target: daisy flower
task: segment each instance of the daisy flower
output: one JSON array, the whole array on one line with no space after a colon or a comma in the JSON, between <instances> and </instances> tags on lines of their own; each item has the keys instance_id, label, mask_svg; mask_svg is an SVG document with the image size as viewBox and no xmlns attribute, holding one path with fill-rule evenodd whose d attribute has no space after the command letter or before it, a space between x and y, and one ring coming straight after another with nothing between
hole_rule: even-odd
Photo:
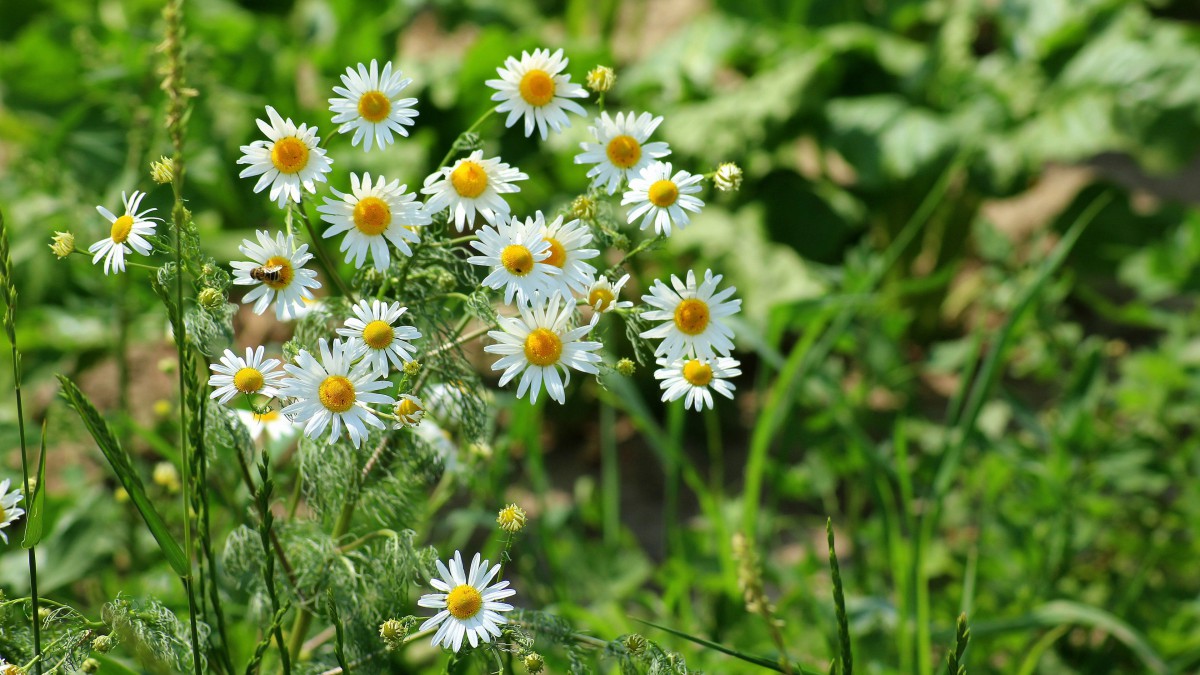
<instances>
[{"instance_id":1,"label":"daisy flower","mask_svg":"<svg viewBox=\"0 0 1200 675\"><path fill-rule=\"evenodd\" d=\"M373 186L370 173L365 173L360 181L358 175L351 173L351 193L347 194L331 188L340 201L325 198L325 204L317 207L322 220L331 224L322 236L328 238L346 232L339 250L346 252L345 262L353 262L356 268L362 268L369 249L377 271L385 271L390 263L389 242L394 245L407 257L413 254L407 242L419 242L419 236L411 228L428 225L432 220L412 193L405 193L406 186L395 180L389 184L380 175Z\"/></svg>"},{"instance_id":2,"label":"daisy flower","mask_svg":"<svg viewBox=\"0 0 1200 675\"><path fill-rule=\"evenodd\" d=\"M219 363L210 364L210 368L214 373L207 383L217 389L209 396L224 404L238 394L275 397L279 395L278 387L285 373L277 369L281 362L276 359L263 360L264 347L260 346L255 349L247 346L244 359L227 348Z\"/></svg>"},{"instance_id":3,"label":"daisy flower","mask_svg":"<svg viewBox=\"0 0 1200 675\"><path fill-rule=\"evenodd\" d=\"M97 206L97 211L111 223L110 236L91 245L88 250L93 256L93 264L98 263L104 257L104 274L109 274L110 270L122 273L125 269L125 256L132 250L146 256L151 255L152 247L145 237L154 234L156 222L162 219L146 216L157 209L151 208L138 212L140 204L146 193L134 191L128 198L122 193L125 211L119 218L102 206Z\"/></svg>"},{"instance_id":4,"label":"daisy flower","mask_svg":"<svg viewBox=\"0 0 1200 675\"><path fill-rule=\"evenodd\" d=\"M694 271L688 271L686 285L672 274L670 287L656 279L650 295L642 295L642 300L655 309L643 313L642 317L649 321L664 321L660 325L639 334L644 338L663 338L654 354L673 361L687 355L712 359L717 353L728 355L733 347L733 331L720 320L740 311L741 299L727 300L737 290L732 287L716 293L716 288L723 277L706 270L703 283L697 286Z\"/></svg>"},{"instance_id":5,"label":"daisy flower","mask_svg":"<svg viewBox=\"0 0 1200 675\"><path fill-rule=\"evenodd\" d=\"M290 118L283 120L273 107L266 106L270 125L260 119L256 120L259 129L268 137L268 141L259 140L239 148L244 154L236 163L250 165L241 171L239 177L261 176L253 189L256 194L270 185L269 198L282 209L289 200L299 203L301 186L310 193L315 193L315 181L326 181L325 174L329 172L332 160L326 156L326 151L318 146L320 139L316 134L316 128L301 124L298 128Z\"/></svg>"},{"instance_id":6,"label":"daisy flower","mask_svg":"<svg viewBox=\"0 0 1200 675\"><path fill-rule=\"evenodd\" d=\"M584 109L569 98L587 98L587 91L580 84L570 82L570 75L562 74L568 63L561 48L552 54L548 49L536 49L532 55L523 51L520 61L511 56L506 59L504 68L496 68L501 79L486 80L486 85L497 90L490 100L502 102L495 108L499 113L509 112L504 125L510 129L523 115L525 137L532 136L535 124L543 141L548 137L547 126L557 132L571 125L566 112L585 115Z\"/></svg>"},{"instance_id":7,"label":"daisy flower","mask_svg":"<svg viewBox=\"0 0 1200 675\"><path fill-rule=\"evenodd\" d=\"M561 404L565 402L565 385L570 382L569 367L584 373L598 373L596 364L602 359L595 351L601 348L601 343L592 341L580 342L581 338L591 331L596 320L569 331L567 324L574 311L574 303L567 302L560 312L561 299L557 295L533 308L521 307L519 317L499 317L500 331L489 331L487 335L498 342L485 347L483 351L503 356L491 366L493 370L503 370L499 383L502 387L523 371L516 397L522 398L527 390L531 390L530 402L534 404L544 383L550 397Z\"/></svg>"},{"instance_id":8,"label":"daisy flower","mask_svg":"<svg viewBox=\"0 0 1200 675\"><path fill-rule=\"evenodd\" d=\"M597 270L592 265L583 261L599 256L599 250L584 247L593 240L592 232L578 220L572 220L565 223L561 215L549 224L546 224L542 213L538 210L533 219L526 219L527 227L540 231L542 238L550 245L550 255L543 262L562 271L550 280L552 286L556 285L558 293L566 300L573 300L573 293L584 293L591 283Z\"/></svg>"},{"instance_id":9,"label":"daisy flower","mask_svg":"<svg viewBox=\"0 0 1200 675\"><path fill-rule=\"evenodd\" d=\"M297 425L290 420L278 410L272 409L265 413L260 414L245 410L236 410L239 419L247 428L253 441L258 442L265 434L267 442L273 442L292 437L297 432Z\"/></svg>"},{"instance_id":10,"label":"daisy flower","mask_svg":"<svg viewBox=\"0 0 1200 675\"><path fill-rule=\"evenodd\" d=\"M346 320L344 328L337 329L337 334L347 338L346 346L362 352L364 360L370 362L384 378L389 371L388 360L398 369L402 369L404 362L412 360L415 349L409 341L420 338L422 334L415 328L407 325L395 326L396 321L408 310L398 302L389 304L379 301L362 299L351 308L355 316Z\"/></svg>"},{"instance_id":11,"label":"daisy flower","mask_svg":"<svg viewBox=\"0 0 1200 675\"><path fill-rule=\"evenodd\" d=\"M608 194L614 194L622 182L636 176L652 161L670 155L669 145L664 142L647 142L650 136L663 120L661 116L653 117L647 112L635 118L633 113L617 113L615 119L609 117L608 113L604 111L589 130L597 143L584 142L579 145L585 151L575 156L575 164L595 164L586 175L592 179L592 187L604 186Z\"/></svg>"},{"instance_id":12,"label":"daisy flower","mask_svg":"<svg viewBox=\"0 0 1200 675\"><path fill-rule=\"evenodd\" d=\"M423 595L418 601L418 606L439 610L435 615L424 622L419 630L423 631L440 625L433 638L433 646L444 646L456 652L460 651L465 636L471 647L477 647L480 642L487 643L502 634L498 626L508 621L499 613L513 610L513 606L499 601L516 594L507 581L490 584L500 570L499 564L489 568L489 560L480 561L480 554L475 554L468 571L463 565L460 552L456 551L448 566L438 559L436 565L440 578L431 579L430 584L438 593Z\"/></svg>"},{"instance_id":13,"label":"daisy flower","mask_svg":"<svg viewBox=\"0 0 1200 675\"><path fill-rule=\"evenodd\" d=\"M502 221L494 226L486 226L479 230L477 240L471 242L471 246L482 254L469 257L468 263L491 268L491 273L481 282L484 286L495 289L505 289L505 303L510 305L515 294L521 303L532 303L536 294L544 295L554 287L552 278L561 274L562 269L547 263L552 254L551 245L541 234L542 228L537 219L529 219L523 222L515 217L506 222Z\"/></svg>"},{"instance_id":14,"label":"daisy flower","mask_svg":"<svg viewBox=\"0 0 1200 675\"><path fill-rule=\"evenodd\" d=\"M610 283L606 276L601 276L593 282L588 290L587 299L588 304L594 308L596 312L601 313L611 312L615 309L628 309L634 305L631 301L617 301L621 290L630 278L630 274L625 274L614 285Z\"/></svg>"},{"instance_id":15,"label":"daisy flower","mask_svg":"<svg viewBox=\"0 0 1200 675\"><path fill-rule=\"evenodd\" d=\"M16 506L23 498L20 488L15 488L9 493L10 479L4 479L0 484L0 536L7 545L8 541L7 534L2 531L26 513L24 510Z\"/></svg>"},{"instance_id":16,"label":"daisy flower","mask_svg":"<svg viewBox=\"0 0 1200 675\"><path fill-rule=\"evenodd\" d=\"M621 205L637 204L629 213L627 222L633 224L638 218L643 218L639 229L646 230L652 223L657 234L670 236L672 224L681 229L691 222L686 211L699 212L705 203L692 195L701 191L701 175L694 175L682 170L672 173L672 164L657 161L643 168L636 177L631 179L622 199Z\"/></svg>"},{"instance_id":17,"label":"daisy flower","mask_svg":"<svg viewBox=\"0 0 1200 675\"><path fill-rule=\"evenodd\" d=\"M296 422L306 422L304 432L309 438L318 439L331 422L330 442L336 442L340 437L343 424L354 447L358 447L367 434L366 424L383 429L383 424L367 404L393 405L395 401L390 395L373 393L391 386L390 382L379 379L379 374L368 361L352 364L362 353L352 345L343 345L340 339L334 339L331 346L323 337L319 342L320 362L305 349L297 355L295 364L285 364L284 368L292 377L284 380L281 387L282 396L298 399L281 411Z\"/></svg>"},{"instance_id":18,"label":"daisy flower","mask_svg":"<svg viewBox=\"0 0 1200 675\"><path fill-rule=\"evenodd\" d=\"M654 372L655 378L661 380L660 387L664 390L662 402L674 401L685 396L685 408L693 408L699 412L705 407L714 408L714 403L711 391L715 391L729 399L733 398L734 385L725 380L741 374L738 361L728 357L719 357L714 359L682 359L671 361L660 359L656 362L662 367Z\"/></svg>"},{"instance_id":19,"label":"daisy flower","mask_svg":"<svg viewBox=\"0 0 1200 675\"><path fill-rule=\"evenodd\" d=\"M296 317L314 297L311 290L322 286L316 279L316 271L302 268L313 256L307 252L308 245L304 244L294 249L294 236L277 233L274 239L270 238L266 230L256 231L258 244L245 238L239 248L242 254L250 258L250 262L235 261L230 263L234 271L234 285L259 285L244 296L242 302L247 303L257 300L253 308L255 314L263 314L269 304L275 299L276 317L281 320L289 320Z\"/></svg>"},{"instance_id":20,"label":"daisy flower","mask_svg":"<svg viewBox=\"0 0 1200 675\"><path fill-rule=\"evenodd\" d=\"M519 192L520 188L511 183L515 181L528 179L528 175L500 161L499 157L482 159L482 150L476 150L468 157L457 160L452 167L442 167L426 178L421 192L430 196L425 205L426 213L433 214L448 208L452 210L456 228L460 233L464 230L468 221L473 222L477 212L492 224L508 216L511 210L500 194Z\"/></svg>"},{"instance_id":21,"label":"daisy flower","mask_svg":"<svg viewBox=\"0 0 1200 675\"><path fill-rule=\"evenodd\" d=\"M345 87L334 86L333 91L341 97L329 99L330 111L335 114L332 120L334 124L339 124L338 133L347 133L353 129L352 147L365 139L363 151L370 151L373 143L382 149L393 143L392 131L407 138L408 131L404 126L412 126L419 113L413 109L417 102L417 98L398 98L399 94L413 81L409 78L403 78L400 70L393 71L391 61L385 63L382 74L378 73L377 61L372 59L369 72L364 64L358 63L357 70L348 67L340 79Z\"/></svg>"},{"instance_id":22,"label":"daisy flower","mask_svg":"<svg viewBox=\"0 0 1200 675\"><path fill-rule=\"evenodd\" d=\"M420 424L425 415L425 405L420 398L409 394L401 394L395 406L394 413L398 419L397 423L392 427L396 429L416 426Z\"/></svg>"}]
</instances>

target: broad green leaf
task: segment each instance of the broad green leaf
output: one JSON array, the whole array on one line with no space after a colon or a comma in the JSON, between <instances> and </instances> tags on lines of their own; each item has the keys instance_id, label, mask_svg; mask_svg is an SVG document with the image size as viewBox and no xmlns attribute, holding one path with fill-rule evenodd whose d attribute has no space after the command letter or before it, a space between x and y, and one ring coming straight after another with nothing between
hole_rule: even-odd
<instances>
[{"instance_id":1,"label":"broad green leaf","mask_svg":"<svg viewBox=\"0 0 1200 675\"><path fill-rule=\"evenodd\" d=\"M27 514L26 527L23 539L22 546L28 549L37 545L42 538L46 496L45 483L46 457L46 423L43 419L39 457L39 462L36 477L36 484L31 495L27 495Z\"/></svg>"}]
</instances>

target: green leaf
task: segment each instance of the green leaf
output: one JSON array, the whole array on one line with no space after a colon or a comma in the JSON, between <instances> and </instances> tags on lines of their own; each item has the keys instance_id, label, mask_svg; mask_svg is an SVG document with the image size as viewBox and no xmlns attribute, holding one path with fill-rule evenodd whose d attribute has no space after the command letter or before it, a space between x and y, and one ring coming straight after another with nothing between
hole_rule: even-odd
<instances>
[{"instance_id":1,"label":"green leaf","mask_svg":"<svg viewBox=\"0 0 1200 675\"><path fill-rule=\"evenodd\" d=\"M702 638L690 635L675 629L644 620L634 619L636 621L730 656L778 672L785 672L783 668L778 661L763 657L743 653L721 644ZM803 675L821 675L818 672L793 664L791 672Z\"/></svg>"},{"instance_id":2,"label":"green leaf","mask_svg":"<svg viewBox=\"0 0 1200 675\"><path fill-rule=\"evenodd\" d=\"M140 478L132 466L126 453L114 436L108 424L87 398L69 378L60 374L58 377L63 388L63 395L74 410L78 413L107 460L114 470L133 503L143 518L173 570L181 577L190 576L190 565L180 546L147 496Z\"/></svg>"},{"instance_id":3,"label":"green leaf","mask_svg":"<svg viewBox=\"0 0 1200 675\"><path fill-rule=\"evenodd\" d=\"M22 542L22 546L28 549L32 548L42 540L45 505L46 435L46 423L43 419L40 447L39 462L36 478L36 484L31 495L27 495L27 517L25 533Z\"/></svg>"}]
</instances>

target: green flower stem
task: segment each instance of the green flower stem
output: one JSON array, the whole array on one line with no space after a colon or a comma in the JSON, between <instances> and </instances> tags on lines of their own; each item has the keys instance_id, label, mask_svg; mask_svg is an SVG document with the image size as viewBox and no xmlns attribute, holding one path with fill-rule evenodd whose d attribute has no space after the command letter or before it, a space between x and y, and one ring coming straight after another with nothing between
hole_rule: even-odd
<instances>
[{"instance_id":1,"label":"green flower stem","mask_svg":"<svg viewBox=\"0 0 1200 675\"><path fill-rule=\"evenodd\" d=\"M466 130L460 136L471 133L477 129L487 119L496 111L496 107L492 107L484 113ZM435 167L434 171L446 166L449 161L458 150L457 138L456 142L452 144L450 148L440 161Z\"/></svg>"},{"instance_id":2,"label":"green flower stem","mask_svg":"<svg viewBox=\"0 0 1200 675\"><path fill-rule=\"evenodd\" d=\"M338 288L339 292L353 304L357 303L356 296L337 272L336 264L329 257L321 243L321 239L316 230L308 214L303 194L296 208L299 213L309 235L319 264L328 279Z\"/></svg>"}]
</instances>

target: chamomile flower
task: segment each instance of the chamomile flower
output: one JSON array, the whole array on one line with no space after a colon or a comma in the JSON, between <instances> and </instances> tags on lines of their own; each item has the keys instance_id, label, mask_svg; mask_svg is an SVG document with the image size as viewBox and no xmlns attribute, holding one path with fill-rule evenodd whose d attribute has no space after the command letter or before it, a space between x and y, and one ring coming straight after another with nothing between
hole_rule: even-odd
<instances>
[{"instance_id":1,"label":"chamomile flower","mask_svg":"<svg viewBox=\"0 0 1200 675\"><path fill-rule=\"evenodd\" d=\"M456 551L448 566L438 559L436 565L440 578L431 579L430 584L438 593L422 595L417 606L439 610L435 615L424 622L418 630L422 631L439 626L433 638L433 647L441 645L456 652L460 651L465 637L472 648L482 643L489 643L493 638L502 635L499 626L508 622L500 613L511 611L514 606L500 601L515 594L515 590L508 588L509 581L490 583L500 570L499 564L489 568L489 560L481 560L478 553L474 556L469 569L464 568L460 552Z\"/></svg>"},{"instance_id":2,"label":"chamomile flower","mask_svg":"<svg viewBox=\"0 0 1200 675\"><path fill-rule=\"evenodd\" d=\"M642 300L655 309L643 313L642 317L648 321L664 321L660 325L640 333L642 338L662 338L654 354L672 361L687 355L703 358L713 358L717 354L728 355L733 347L733 331L721 320L740 311L741 299L727 300L737 290L732 287L716 292L722 277L706 270L703 283L697 285L694 271L688 271L685 284L673 274L670 288L660 280L656 280L650 294L642 296Z\"/></svg>"},{"instance_id":3,"label":"chamomile flower","mask_svg":"<svg viewBox=\"0 0 1200 675\"><path fill-rule=\"evenodd\" d=\"M547 225L542 213L538 210L533 219L526 219L527 226L539 230L543 239L550 245L550 255L543 262L562 271L549 281L565 300L573 300L573 294L586 292L597 270L592 265L583 261L600 256L597 249L583 248L593 240L592 232L578 220L565 221L561 215Z\"/></svg>"},{"instance_id":4,"label":"chamomile flower","mask_svg":"<svg viewBox=\"0 0 1200 675\"><path fill-rule=\"evenodd\" d=\"M331 346L323 337L319 342L320 361L304 349L297 355L295 364L285 364L284 368L291 377L284 380L281 387L282 395L297 400L281 411L295 421L305 423L304 432L309 438L318 439L331 423L330 442L336 442L340 437L343 424L354 448L358 447L367 434L366 425L383 428L384 424L367 404L393 405L396 400L385 394L375 393L392 385L386 380L380 380L378 372L368 360L351 366L361 355L360 349L350 345L343 345L340 339L334 339Z\"/></svg>"},{"instance_id":5,"label":"chamomile flower","mask_svg":"<svg viewBox=\"0 0 1200 675\"><path fill-rule=\"evenodd\" d=\"M93 265L104 258L104 275L110 272L123 272L125 268L125 256L133 250L146 257L152 253L152 247L145 237L153 234L159 218L146 216L157 209L151 208L139 212L138 209L146 193L134 191L128 198L122 193L125 211L119 218L102 206L97 206L97 211L111 223L110 236L91 245L87 251L93 254Z\"/></svg>"},{"instance_id":6,"label":"chamomile flower","mask_svg":"<svg viewBox=\"0 0 1200 675\"><path fill-rule=\"evenodd\" d=\"M728 357L719 357L714 359L703 359L687 358L671 361L660 359L656 362L662 367L654 372L655 378L660 380L660 387L664 390L662 402L673 401L685 396L685 408L693 408L700 412L704 407L713 408L714 404L711 392L714 391L732 400L735 386L726 380L741 374L738 361Z\"/></svg>"},{"instance_id":7,"label":"chamomile flower","mask_svg":"<svg viewBox=\"0 0 1200 675\"><path fill-rule=\"evenodd\" d=\"M569 302L564 305L559 296L555 296L531 308L519 307L520 316L499 318L500 331L489 331L487 335L498 342L484 348L485 352L502 355L492 366L492 370L503 370L499 383L502 388L518 374L522 374L517 391L518 399L531 390L530 402L534 404L544 384L551 399L565 404L565 387L570 381L570 368L586 373L598 373L596 365L602 359L595 351L601 348L601 342L579 341L595 326L595 316L590 323L569 330L567 326L574 311L574 304Z\"/></svg>"},{"instance_id":8,"label":"chamomile flower","mask_svg":"<svg viewBox=\"0 0 1200 675\"><path fill-rule=\"evenodd\" d=\"M634 208L629 212L627 222L632 224L641 217L640 229L644 230L653 225L657 234L670 236L672 225L682 230L690 221L687 211L698 213L705 203L693 195L701 191L701 176L681 170L672 174L672 164L656 161L642 169L637 176L631 179L622 199L621 205L636 204Z\"/></svg>"},{"instance_id":9,"label":"chamomile flower","mask_svg":"<svg viewBox=\"0 0 1200 675\"><path fill-rule=\"evenodd\" d=\"M409 341L420 338L421 334L415 327L395 324L408 309L397 302L390 304L376 300L363 299L351 308L355 316L346 320L344 328L337 329L337 334L347 338L347 347L362 351L364 361L370 362L385 378L389 370L388 360L398 369L402 369L404 362L412 360L415 349Z\"/></svg>"},{"instance_id":10,"label":"chamomile flower","mask_svg":"<svg viewBox=\"0 0 1200 675\"><path fill-rule=\"evenodd\" d=\"M325 204L318 207L322 220L331 224L321 237L328 238L346 232L339 249L346 253L346 262L353 262L356 268L362 268L369 249L376 270L385 271L390 263L389 242L394 245L407 257L413 254L408 242L419 242L419 237L411 228L426 226L432 221L413 193L405 193L406 187L397 180L387 183L385 177L379 176L373 186L370 173L364 174L361 181L357 175L351 173L351 193L347 194L331 188L339 200L325 199Z\"/></svg>"},{"instance_id":11,"label":"chamomile flower","mask_svg":"<svg viewBox=\"0 0 1200 675\"><path fill-rule=\"evenodd\" d=\"M632 301L623 301L617 300L621 290L630 278L630 274L625 274L614 285L610 283L606 276L601 276L593 282L588 290L587 299L588 304L598 313L604 313L611 312L616 309L627 309L633 306Z\"/></svg>"},{"instance_id":12,"label":"chamomile flower","mask_svg":"<svg viewBox=\"0 0 1200 675\"><path fill-rule=\"evenodd\" d=\"M333 91L341 97L329 99L330 111L334 113L333 124L339 124L338 133L347 133L353 130L352 147L364 141L364 151L371 151L373 143L382 149L393 143L392 132L407 137L409 132L404 126L412 126L419 113L413 109L417 102L417 98L398 98L401 92L413 81L409 78L403 78L400 70L393 71L391 62L386 62L381 75L378 70L377 61L372 59L369 70L360 62L356 69L348 67L340 79L345 87L334 86Z\"/></svg>"},{"instance_id":13,"label":"chamomile flower","mask_svg":"<svg viewBox=\"0 0 1200 675\"><path fill-rule=\"evenodd\" d=\"M307 243L295 248L293 236L277 233L273 240L265 230L256 231L258 244L245 239L238 249L249 258L250 262L235 261L230 263L234 271L234 285L259 285L244 296L242 302L247 303L256 301L253 310L256 314L262 314L274 299L277 318L284 321L295 318L314 297L312 291L322 285L316 279L316 272L303 267L313 256L307 252Z\"/></svg>"},{"instance_id":14,"label":"chamomile flower","mask_svg":"<svg viewBox=\"0 0 1200 675\"><path fill-rule=\"evenodd\" d=\"M16 506L23 498L20 488L15 488L9 493L10 479L4 479L0 484L0 536L7 545L8 541L7 534L2 531L26 513L24 510Z\"/></svg>"},{"instance_id":15,"label":"chamomile flower","mask_svg":"<svg viewBox=\"0 0 1200 675\"><path fill-rule=\"evenodd\" d=\"M392 428L397 429L411 427L419 425L424 417L426 412L424 402L419 398L410 394L401 394L394 408L394 413L397 418L397 422Z\"/></svg>"},{"instance_id":16,"label":"chamomile flower","mask_svg":"<svg viewBox=\"0 0 1200 675\"><path fill-rule=\"evenodd\" d=\"M486 226L479 230L477 239L470 244L481 254L467 258L468 263L488 267L492 272L481 282L484 286L495 289L505 289L505 304L511 304L514 294L521 303L532 303L536 294L547 295L553 287L552 278L562 274L562 269L547 263L552 253L550 244L541 234L542 228L536 219L521 220L515 217L506 222L502 221L494 226Z\"/></svg>"},{"instance_id":17,"label":"chamomile flower","mask_svg":"<svg viewBox=\"0 0 1200 675\"><path fill-rule=\"evenodd\" d=\"M592 179L592 187L604 187L609 195L614 194L622 182L637 176L651 161L670 155L669 145L664 142L647 142L650 136L663 120L661 116L653 117L648 112L635 117L633 113L617 113L614 119L603 111L589 131L596 139L596 143L584 142L579 145L585 151L575 156L575 164L595 164L586 175Z\"/></svg>"},{"instance_id":18,"label":"chamomile flower","mask_svg":"<svg viewBox=\"0 0 1200 675\"><path fill-rule=\"evenodd\" d=\"M481 150L476 150L466 158L459 159L450 167L442 167L426 178L421 192L430 196L425 205L426 213L433 214L448 208L452 211L456 229L461 233L469 223L473 223L477 212L493 225L509 215L510 207L500 195L517 192L521 189L511 183L515 181L528 179L528 175L500 161L499 157L483 159Z\"/></svg>"},{"instance_id":19,"label":"chamomile flower","mask_svg":"<svg viewBox=\"0 0 1200 675\"><path fill-rule=\"evenodd\" d=\"M501 102L496 109L499 113L509 112L504 125L510 129L523 115L525 137L532 136L535 124L543 141L547 138L549 128L557 132L571 125L566 112L585 115L584 109L569 98L587 98L588 94L583 87L570 81L570 75L562 74L568 63L561 48L552 54L548 49L535 49L532 55L523 51L520 61L513 57L507 57L504 68L496 68L501 79L486 80L485 85L498 90L490 99Z\"/></svg>"},{"instance_id":20,"label":"chamomile flower","mask_svg":"<svg viewBox=\"0 0 1200 675\"><path fill-rule=\"evenodd\" d=\"M278 385L286 374L278 369L281 362L276 359L263 359L264 347L260 346L256 349L247 347L244 358L237 355L232 350L226 349L219 363L210 364L213 373L207 383L217 389L209 396L224 404L237 395L260 395L274 397L279 395Z\"/></svg>"},{"instance_id":21,"label":"chamomile flower","mask_svg":"<svg viewBox=\"0 0 1200 675\"><path fill-rule=\"evenodd\" d=\"M236 163L250 165L241 171L239 177L261 176L253 189L256 194L270 185L269 198L282 209L289 200L300 203L300 187L315 195L317 181L324 182L332 161L318 145L321 139L316 135L317 129L304 124L297 127L290 118L284 121L272 106L266 106L270 125L258 118L255 122L269 140L259 140L239 148L244 154Z\"/></svg>"},{"instance_id":22,"label":"chamomile flower","mask_svg":"<svg viewBox=\"0 0 1200 675\"><path fill-rule=\"evenodd\" d=\"M247 428L253 441L257 442L265 436L268 443L273 443L283 439L291 438L298 430L297 425L290 420L278 410L271 409L262 414L240 409L236 411L239 419Z\"/></svg>"}]
</instances>

